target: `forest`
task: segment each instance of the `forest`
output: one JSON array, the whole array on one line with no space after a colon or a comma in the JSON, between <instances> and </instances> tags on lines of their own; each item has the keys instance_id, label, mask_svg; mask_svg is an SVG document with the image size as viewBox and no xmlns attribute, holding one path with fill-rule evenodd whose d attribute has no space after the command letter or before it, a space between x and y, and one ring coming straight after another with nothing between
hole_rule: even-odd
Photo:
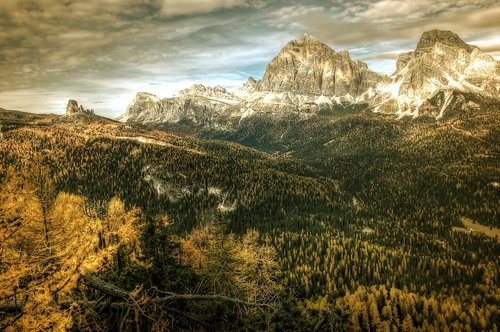
<instances>
[{"instance_id":1,"label":"forest","mask_svg":"<svg viewBox=\"0 0 500 332\"><path fill-rule=\"evenodd\" d=\"M0 170L0 329L14 330L211 330L393 331L498 330L500 295L500 239L477 232L457 231L465 217L496 230L500 227L500 161L498 120L493 112L480 121L472 115L440 122L425 120L406 121L375 114L326 115L297 124L291 120L269 125L265 117L260 125L272 128L258 140L247 135L256 129L242 127L241 132L225 138L236 143L123 124L97 117L63 118L1 111Z\"/></svg>"}]
</instances>

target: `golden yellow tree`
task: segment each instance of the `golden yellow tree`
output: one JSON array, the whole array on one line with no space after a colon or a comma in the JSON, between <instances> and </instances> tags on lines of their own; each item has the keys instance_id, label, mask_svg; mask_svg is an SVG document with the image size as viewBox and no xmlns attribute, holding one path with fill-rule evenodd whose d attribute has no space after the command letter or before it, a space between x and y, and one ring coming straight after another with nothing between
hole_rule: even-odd
<instances>
[{"instance_id":1,"label":"golden yellow tree","mask_svg":"<svg viewBox=\"0 0 500 332\"><path fill-rule=\"evenodd\" d=\"M182 242L182 258L185 264L191 266L204 277L198 290L203 292L234 297L250 303L268 304L276 307L280 294L283 290L283 285L275 279L279 272L279 265L275 259L276 253L272 246L260 243L260 234L254 230L250 230L240 239L232 234L224 234L218 227L204 226L194 230Z\"/></svg>"},{"instance_id":2,"label":"golden yellow tree","mask_svg":"<svg viewBox=\"0 0 500 332\"><path fill-rule=\"evenodd\" d=\"M66 193L59 193L50 205L40 199L39 187L35 184L23 181L13 174L8 182L2 184L2 190L0 194L0 267L0 306L4 311L12 313L1 316L1 327L9 329L37 330L50 329L61 330L71 327L73 322L71 313L78 307L78 303L71 298L71 290L75 288L81 276L105 268L112 255L122 243L132 244L136 239L134 225L138 211L134 210L126 213L121 202L114 198L109 205L107 217L102 220L94 213L90 213L84 198Z\"/></svg>"}]
</instances>

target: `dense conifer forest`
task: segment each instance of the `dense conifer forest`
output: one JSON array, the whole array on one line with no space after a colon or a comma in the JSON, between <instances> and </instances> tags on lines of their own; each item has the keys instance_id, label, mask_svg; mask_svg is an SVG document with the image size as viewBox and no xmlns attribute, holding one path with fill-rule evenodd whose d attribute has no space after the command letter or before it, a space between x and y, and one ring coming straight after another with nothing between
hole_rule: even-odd
<instances>
[{"instance_id":1,"label":"dense conifer forest","mask_svg":"<svg viewBox=\"0 0 500 332\"><path fill-rule=\"evenodd\" d=\"M248 145L165 132L88 116L74 118L35 115L1 111L0 168L0 285L0 329L143 330L319 330L392 331L497 330L500 325L500 236L500 182L499 125L493 110L480 121L472 115L440 122L423 119L408 121L377 114L322 114L320 121L311 119L298 124L284 121L266 133L270 136L257 140L244 134L255 129L242 127L241 132L223 138ZM476 232L468 222L488 227L491 232Z\"/></svg>"}]
</instances>

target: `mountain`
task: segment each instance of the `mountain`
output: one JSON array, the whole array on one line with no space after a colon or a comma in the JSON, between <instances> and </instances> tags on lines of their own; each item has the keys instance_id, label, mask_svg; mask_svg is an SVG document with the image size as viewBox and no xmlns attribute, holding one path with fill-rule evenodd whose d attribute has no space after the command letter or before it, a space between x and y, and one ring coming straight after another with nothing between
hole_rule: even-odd
<instances>
[{"instance_id":1,"label":"mountain","mask_svg":"<svg viewBox=\"0 0 500 332\"><path fill-rule=\"evenodd\" d=\"M377 88L374 96L370 101L373 109L380 112L414 116L427 115L439 119L455 110L471 108L482 108L477 104L467 104L466 94L474 94L480 99L498 99L500 88L500 63L474 45L467 44L454 33L449 31L434 30L423 33L414 51L401 54L397 61L397 68L390 84L380 84ZM432 101L440 100L437 104Z\"/></svg>"},{"instance_id":2,"label":"mountain","mask_svg":"<svg viewBox=\"0 0 500 332\"><path fill-rule=\"evenodd\" d=\"M78 105L78 102L75 100L69 100L67 104L65 116L71 116L88 115L93 116L95 112L91 109L85 109L82 105Z\"/></svg>"},{"instance_id":3,"label":"mountain","mask_svg":"<svg viewBox=\"0 0 500 332\"><path fill-rule=\"evenodd\" d=\"M256 91L247 98L247 105L254 109L278 109L283 110L298 109L304 111L326 105L340 104L344 102L353 102L370 88L375 88L379 82L383 81L387 78L369 70L367 64L360 61L352 61L348 51L344 50L338 53L317 39L305 33L303 36L286 44L275 58L268 64L263 77L256 87Z\"/></svg>"},{"instance_id":4,"label":"mountain","mask_svg":"<svg viewBox=\"0 0 500 332\"><path fill-rule=\"evenodd\" d=\"M199 84L195 84L189 88L181 91L179 97L161 99L152 94L144 92L139 92L131 104L129 105L125 114L117 119L123 122L132 122L148 124L178 124L187 122L196 125L208 125L216 115L231 106L238 104L242 100L222 87L209 87Z\"/></svg>"},{"instance_id":5,"label":"mountain","mask_svg":"<svg viewBox=\"0 0 500 332\"><path fill-rule=\"evenodd\" d=\"M296 112L303 115L310 115L326 109L333 109L343 105L356 103L358 98L370 89L374 89L379 82L389 82L389 78L369 70L367 64L360 61L352 61L348 51L343 50L338 53L317 39L305 33L303 36L286 44L275 58L268 64L263 77L255 86L254 92L248 95L242 104L247 109L271 112Z\"/></svg>"},{"instance_id":6,"label":"mountain","mask_svg":"<svg viewBox=\"0 0 500 332\"><path fill-rule=\"evenodd\" d=\"M389 78L369 70L367 64L360 61L353 61L346 50L337 53L325 44L306 34L286 44L279 53L268 65L261 81L251 77L236 93L231 93L221 87L207 87L197 84L188 89L181 91L178 97L160 99L153 95L143 92L139 93L127 109L126 113L120 117L120 121L154 124L172 124L189 122L198 126L213 127L221 127L230 131L244 119L258 112L270 113L279 112L279 116L287 116L294 112L304 116L314 114L323 109L332 109L356 102L357 98L370 89L374 89L379 82L389 82Z\"/></svg>"},{"instance_id":7,"label":"mountain","mask_svg":"<svg viewBox=\"0 0 500 332\"><path fill-rule=\"evenodd\" d=\"M348 52L344 50L338 53L317 39L307 34L305 34L299 38L288 43L268 65L264 75L257 88L260 92L288 92L303 95L309 95L333 97L357 97L363 93L371 87L375 87L383 76L369 70L366 64L360 61L352 61Z\"/></svg>"},{"instance_id":8,"label":"mountain","mask_svg":"<svg viewBox=\"0 0 500 332\"><path fill-rule=\"evenodd\" d=\"M234 95L235 95L241 98L244 98L256 91L259 81L255 80L253 77L249 77L246 83L236 91L235 91Z\"/></svg>"},{"instance_id":9,"label":"mountain","mask_svg":"<svg viewBox=\"0 0 500 332\"><path fill-rule=\"evenodd\" d=\"M270 61L261 80L250 77L246 83L233 94L221 87L206 87L198 84L182 91L178 97L162 99L147 93L139 93L120 120L124 121L166 126L170 128L180 125L195 125L198 129L207 130L237 131L243 122L256 117L267 117L269 121L278 121L283 118L294 118L303 119L320 114L336 114L365 109L399 116L426 116L438 119L455 116L471 110L480 111L483 105L499 103L500 75L500 63L474 45L467 44L451 31L432 30L423 33L414 51L402 53L397 60L395 73L390 77L371 72L365 62L352 60L347 50L336 52L321 41L307 34L286 44L274 59Z\"/></svg>"}]
</instances>

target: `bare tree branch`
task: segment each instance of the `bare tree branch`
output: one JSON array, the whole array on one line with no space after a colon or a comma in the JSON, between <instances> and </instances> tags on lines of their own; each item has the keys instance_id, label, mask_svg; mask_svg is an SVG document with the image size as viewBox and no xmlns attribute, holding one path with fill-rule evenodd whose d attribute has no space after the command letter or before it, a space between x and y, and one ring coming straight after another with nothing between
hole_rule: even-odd
<instances>
[{"instance_id":1,"label":"bare tree branch","mask_svg":"<svg viewBox=\"0 0 500 332\"><path fill-rule=\"evenodd\" d=\"M104 281L96 277L89 275L83 275L82 278L84 282L87 286L100 291L103 293L122 299L126 300L130 298L130 293L110 283Z\"/></svg>"},{"instance_id":2,"label":"bare tree branch","mask_svg":"<svg viewBox=\"0 0 500 332\"><path fill-rule=\"evenodd\" d=\"M275 307L266 303L250 302L222 295L213 295L191 294L174 294L163 297L159 297L151 299L152 303L163 304L176 301L219 301L230 302L246 306L261 307L268 307L273 308ZM82 278L85 284L89 287L100 291L104 293L124 300L128 300L132 298L130 293L110 283L104 281L94 276L84 275Z\"/></svg>"}]
</instances>

